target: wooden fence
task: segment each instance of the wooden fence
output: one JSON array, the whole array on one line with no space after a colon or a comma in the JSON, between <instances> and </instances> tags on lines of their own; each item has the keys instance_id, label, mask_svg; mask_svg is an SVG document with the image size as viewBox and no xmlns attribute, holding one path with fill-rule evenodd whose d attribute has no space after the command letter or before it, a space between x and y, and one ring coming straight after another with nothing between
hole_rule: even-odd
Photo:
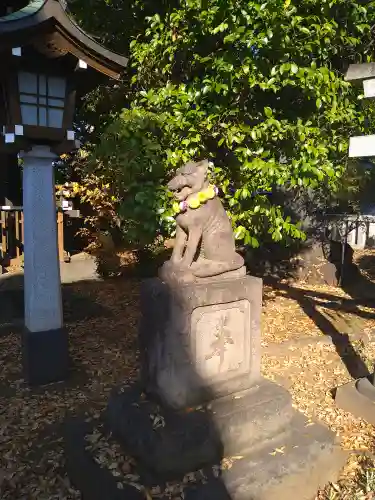
<instances>
[{"instance_id":1,"label":"wooden fence","mask_svg":"<svg viewBox=\"0 0 375 500\"><path fill-rule=\"evenodd\" d=\"M0 264L2 267L15 266L21 266L23 261L24 237L24 220L22 207L8 207L0 206L0 232L1 236L0 247ZM65 261L64 242L64 214L60 209L57 213L58 239L59 258L61 262Z\"/></svg>"}]
</instances>

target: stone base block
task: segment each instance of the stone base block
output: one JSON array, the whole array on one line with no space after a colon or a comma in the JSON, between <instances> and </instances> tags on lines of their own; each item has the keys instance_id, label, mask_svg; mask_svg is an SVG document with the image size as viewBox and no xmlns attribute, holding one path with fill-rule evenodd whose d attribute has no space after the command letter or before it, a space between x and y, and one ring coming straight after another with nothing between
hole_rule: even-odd
<instances>
[{"instance_id":1,"label":"stone base block","mask_svg":"<svg viewBox=\"0 0 375 500\"><path fill-rule=\"evenodd\" d=\"M224 470L219 478L212 479L205 484L189 489L185 495L185 500L289 500L293 499L304 500L310 500L314 499L319 488L324 487L328 482L337 480L340 469L344 466L347 456L334 442L334 437L330 431L318 424L306 427L306 420L302 415L296 414L291 423L288 432L275 437L271 440L265 441L263 446L255 448L239 460L235 460L231 468Z\"/></svg>"},{"instance_id":2,"label":"stone base block","mask_svg":"<svg viewBox=\"0 0 375 500\"><path fill-rule=\"evenodd\" d=\"M210 405L210 410L212 414L212 419L217 429L222 445L224 456L243 454L266 442L276 435L284 435L288 430L290 424L296 412L293 408L290 394L283 388L265 379L261 379L258 384L245 391L213 401Z\"/></svg>"},{"instance_id":3,"label":"stone base block","mask_svg":"<svg viewBox=\"0 0 375 500\"><path fill-rule=\"evenodd\" d=\"M217 463L211 463L202 469L205 480L191 486L185 482L183 490L185 500L313 500L319 488L331 481L336 481L340 470L346 459L346 454L335 446L332 434L319 424L306 426L306 420L300 415L296 414L292 422L287 435L282 435L255 448L242 457L236 456L231 468L223 470L218 477L214 470L218 470ZM146 492L158 485L162 492L166 485L162 477L146 475L141 465L137 473L140 477L137 485L126 484L118 490L119 477L114 477L109 469L96 463L86 445L85 436L92 431L90 425L80 421L72 421L66 426L65 439L66 468L70 479L85 500L139 500L146 499ZM170 493L161 494L156 497L160 500L170 500ZM183 476L173 478L183 484Z\"/></svg>"},{"instance_id":4,"label":"stone base block","mask_svg":"<svg viewBox=\"0 0 375 500\"><path fill-rule=\"evenodd\" d=\"M260 324L262 297L262 280L249 276L208 281L182 285L167 284L159 279L152 279L144 282L141 294L141 304L140 347L142 358L142 379L146 392L153 398L175 409L180 409L246 390L260 379Z\"/></svg>"},{"instance_id":5,"label":"stone base block","mask_svg":"<svg viewBox=\"0 0 375 500\"><path fill-rule=\"evenodd\" d=\"M113 393L109 402L107 415L110 430L114 433L124 449L131 450L132 454L152 472L161 477L172 479L176 476L218 461L224 456L232 454L241 454L272 438L277 434L282 435L288 432L288 427L295 413L292 407L289 393L280 387L263 379L259 384L246 391L214 401L207 406L194 411L176 412L160 408L156 403L140 398L140 392L136 386L121 393Z\"/></svg>"},{"instance_id":6,"label":"stone base block","mask_svg":"<svg viewBox=\"0 0 375 500\"><path fill-rule=\"evenodd\" d=\"M375 387L367 378L363 378L340 387L337 390L335 399L337 406L345 411L352 413L354 416L362 418L372 425L375 425Z\"/></svg>"},{"instance_id":7,"label":"stone base block","mask_svg":"<svg viewBox=\"0 0 375 500\"><path fill-rule=\"evenodd\" d=\"M301 417L293 421L288 438L276 439L262 447L255 449L241 458L237 457L230 469L223 471L217 478L213 471L216 465L203 467L203 473L206 479L195 486L184 485L184 500L313 500L319 488L323 487L330 481L336 481L340 470L345 463L346 455L334 445L331 433L318 424L306 428L306 420ZM146 487L144 490L129 484L118 490L117 484L122 479L111 475L111 471L97 464L86 447L85 435L92 429L85 430L85 426L78 422L68 427L65 440L66 467L70 479L85 500L141 500L146 498L145 491L157 486L163 491L164 481L161 477L159 484L156 476L150 478L140 469L140 483ZM158 495L158 500L170 500L171 496L167 493ZM176 480L183 482L181 475Z\"/></svg>"},{"instance_id":8,"label":"stone base block","mask_svg":"<svg viewBox=\"0 0 375 500\"><path fill-rule=\"evenodd\" d=\"M167 410L162 410L157 403L142 398L137 387L133 387L122 393L113 393L110 399L107 411L108 429L121 444L124 449L140 462L148 475L156 479L169 480L201 467L208 463L216 463L223 454L223 448L217 428L212 419L209 411L204 408L198 411L178 412Z\"/></svg>"},{"instance_id":9,"label":"stone base block","mask_svg":"<svg viewBox=\"0 0 375 500\"><path fill-rule=\"evenodd\" d=\"M25 329L22 336L22 358L23 370L25 381L31 386L44 385L65 380L68 374L69 362L69 349L68 332L63 328L59 329L39 332L32 332Z\"/></svg>"},{"instance_id":10,"label":"stone base block","mask_svg":"<svg viewBox=\"0 0 375 500\"><path fill-rule=\"evenodd\" d=\"M346 456L336 445L334 434L319 424L309 424L306 418L292 408L290 396L284 389L263 379L259 384L244 392L215 401L205 407L185 412L163 410L140 396L136 388L113 394L108 407L108 428L121 444L126 454L130 454L136 458L148 482L155 485L160 481L181 479L186 473L201 469L208 470L208 482L186 491L186 499L191 500L213 499L218 500L285 500L298 497L299 500L311 500L318 489L331 480L335 480L339 470L344 464ZM212 473L212 466L229 457L236 457L231 468L223 471L217 479Z\"/></svg>"}]
</instances>

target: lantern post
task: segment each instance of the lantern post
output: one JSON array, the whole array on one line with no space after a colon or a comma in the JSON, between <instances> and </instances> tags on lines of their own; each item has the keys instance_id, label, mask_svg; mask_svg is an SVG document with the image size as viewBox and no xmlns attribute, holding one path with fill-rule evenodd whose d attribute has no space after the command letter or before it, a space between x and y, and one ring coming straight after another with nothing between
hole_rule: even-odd
<instances>
[{"instance_id":1,"label":"lantern post","mask_svg":"<svg viewBox=\"0 0 375 500\"><path fill-rule=\"evenodd\" d=\"M84 95L109 77L119 79L127 63L127 59L104 48L80 29L66 12L66 3L61 0L32 0L18 10L6 9L7 14L0 17L0 53L3 71L0 80L2 93L0 99L0 152L11 155L17 153L22 160L23 176L24 244L24 268L25 326L22 345L22 357L25 380L32 385L41 385L66 379L69 365L68 335L63 323L60 270L57 231L54 166L61 154L69 152L79 147L74 130L74 117L77 104Z\"/></svg>"}]
</instances>

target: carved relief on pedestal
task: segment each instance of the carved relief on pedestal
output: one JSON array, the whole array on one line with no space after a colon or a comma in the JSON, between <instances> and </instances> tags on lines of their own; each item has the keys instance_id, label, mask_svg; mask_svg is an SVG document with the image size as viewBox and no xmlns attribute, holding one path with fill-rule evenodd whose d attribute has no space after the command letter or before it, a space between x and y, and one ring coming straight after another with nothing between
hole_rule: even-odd
<instances>
[{"instance_id":1,"label":"carved relief on pedestal","mask_svg":"<svg viewBox=\"0 0 375 500\"><path fill-rule=\"evenodd\" d=\"M202 379L208 380L233 377L245 372L249 367L248 345L250 332L250 304L246 299L232 303L215 305L195 308L191 318L192 330L192 357L195 361L197 372Z\"/></svg>"}]
</instances>

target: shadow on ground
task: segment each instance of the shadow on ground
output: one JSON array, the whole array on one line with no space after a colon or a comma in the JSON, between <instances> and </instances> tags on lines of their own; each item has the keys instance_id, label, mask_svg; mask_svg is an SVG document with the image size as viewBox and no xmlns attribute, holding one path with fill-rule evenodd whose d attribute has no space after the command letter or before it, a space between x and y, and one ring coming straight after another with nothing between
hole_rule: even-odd
<instances>
[{"instance_id":1,"label":"shadow on ground","mask_svg":"<svg viewBox=\"0 0 375 500\"><path fill-rule=\"evenodd\" d=\"M329 337L352 379L370 376L370 372L365 362L357 352L352 343L353 337L362 338L360 333L354 319L349 326L350 332L342 332L335 319L341 313L346 313L364 319L375 319L375 288L375 284L358 273L355 281L346 280L341 288L352 298L346 298L332 294L289 285L273 279L266 279L267 283L271 285L276 296L280 295L288 297L296 301L304 312L316 325L324 336ZM325 315L321 310L325 310ZM369 312L372 307L374 310Z\"/></svg>"},{"instance_id":2,"label":"shadow on ground","mask_svg":"<svg viewBox=\"0 0 375 500\"><path fill-rule=\"evenodd\" d=\"M64 317L65 322L69 322L80 321L89 318L106 316L110 316L111 312L100 304L96 302L94 297L90 293L90 287L95 289L90 282L80 282L79 287L72 285L63 285L62 290ZM24 317L24 293L23 288L0 291L0 301L1 305L0 314L0 325L10 325L16 323L18 326L22 324Z\"/></svg>"}]
</instances>

